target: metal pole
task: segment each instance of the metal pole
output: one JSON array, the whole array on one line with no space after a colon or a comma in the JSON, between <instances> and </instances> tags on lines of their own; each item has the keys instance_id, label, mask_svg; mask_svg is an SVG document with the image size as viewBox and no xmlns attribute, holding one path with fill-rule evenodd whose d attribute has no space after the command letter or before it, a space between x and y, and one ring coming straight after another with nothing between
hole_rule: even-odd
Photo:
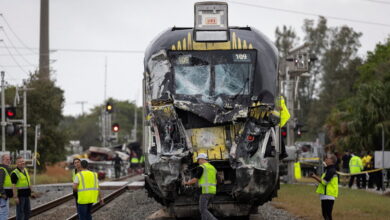
<instances>
[{"instance_id":1,"label":"metal pole","mask_svg":"<svg viewBox=\"0 0 390 220\"><path fill-rule=\"evenodd\" d=\"M33 182L34 186L36 182L36 168L37 154L37 150L38 134L40 129L40 125L36 125L35 128L35 136L34 151L34 167Z\"/></svg>"},{"instance_id":2,"label":"metal pole","mask_svg":"<svg viewBox=\"0 0 390 220\"><path fill-rule=\"evenodd\" d=\"M26 158L27 146L27 92L26 83L25 81L23 88L23 143L24 159L28 159Z\"/></svg>"},{"instance_id":3,"label":"metal pole","mask_svg":"<svg viewBox=\"0 0 390 220\"><path fill-rule=\"evenodd\" d=\"M106 113L104 109L102 109L101 119L102 121L102 137L103 147L106 147Z\"/></svg>"},{"instance_id":4,"label":"metal pole","mask_svg":"<svg viewBox=\"0 0 390 220\"><path fill-rule=\"evenodd\" d=\"M286 72L287 94L287 105L290 115L290 119L287 124L287 146L292 146L294 143L294 135L292 123L294 122L294 109L293 90L292 81L290 78L289 69L288 65L286 68Z\"/></svg>"},{"instance_id":5,"label":"metal pole","mask_svg":"<svg viewBox=\"0 0 390 220\"><path fill-rule=\"evenodd\" d=\"M135 100L135 114L134 118L135 116L134 121L134 142L138 141L137 140L137 105Z\"/></svg>"},{"instance_id":6,"label":"metal pole","mask_svg":"<svg viewBox=\"0 0 390 220\"><path fill-rule=\"evenodd\" d=\"M1 71L1 118L2 136L2 152L5 152L6 148L5 143L6 145L5 132L5 128L6 124L5 119L5 87L5 83L4 79L5 73L4 71Z\"/></svg>"},{"instance_id":7,"label":"metal pole","mask_svg":"<svg viewBox=\"0 0 390 220\"><path fill-rule=\"evenodd\" d=\"M384 181L385 173L385 168L384 161L385 163L384 159L385 161L384 152L385 154L384 149L385 141L384 134L385 136L384 129L384 124L382 124L382 191L385 191Z\"/></svg>"},{"instance_id":8,"label":"metal pole","mask_svg":"<svg viewBox=\"0 0 390 220\"><path fill-rule=\"evenodd\" d=\"M112 114L107 113L108 122L107 125L107 133L108 139L107 143L108 141L108 146L111 147L111 142L112 144L111 137L113 136L111 127L112 125Z\"/></svg>"}]
</instances>

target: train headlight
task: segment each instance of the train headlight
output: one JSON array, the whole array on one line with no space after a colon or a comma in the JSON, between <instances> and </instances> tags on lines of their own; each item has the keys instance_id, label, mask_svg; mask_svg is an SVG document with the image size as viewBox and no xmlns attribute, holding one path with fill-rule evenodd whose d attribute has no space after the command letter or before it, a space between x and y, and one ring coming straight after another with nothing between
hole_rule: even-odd
<instances>
[{"instance_id":1,"label":"train headlight","mask_svg":"<svg viewBox=\"0 0 390 220\"><path fill-rule=\"evenodd\" d=\"M228 20L228 7L227 3L223 2L200 2L195 4L195 9L194 24L195 22L194 31L194 37L195 41L200 41L204 42L211 41L229 41Z\"/></svg>"}]
</instances>

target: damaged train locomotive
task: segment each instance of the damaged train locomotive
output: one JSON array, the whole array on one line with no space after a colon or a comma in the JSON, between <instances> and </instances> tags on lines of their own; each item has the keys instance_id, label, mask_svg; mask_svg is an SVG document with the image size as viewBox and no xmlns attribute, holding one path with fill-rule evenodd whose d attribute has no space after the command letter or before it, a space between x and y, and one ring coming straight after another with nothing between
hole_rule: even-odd
<instances>
[{"instance_id":1,"label":"damaged train locomotive","mask_svg":"<svg viewBox=\"0 0 390 220\"><path fill-rule=\"evenodd\" d=\"M195 3L195 28L170 28L157 37L147 49L144 61L145 69L143 82L144 108L145 184L149 194L162 204L169 207L178 218L197 213L197 188L181 186L182 181L190 179L196 164L196 156L200 153L206 153L211 164L216 166L218 179L217 194L211 206L211 211L220 216L248 215L259 206L275 197L278 189L279 156L280 152L278 128L279 118L275 115L275 98L277 85L278 55L276 47L261 33L252 27L228 27L227 4L215 2Z\"/></svg>"}]
</instances>

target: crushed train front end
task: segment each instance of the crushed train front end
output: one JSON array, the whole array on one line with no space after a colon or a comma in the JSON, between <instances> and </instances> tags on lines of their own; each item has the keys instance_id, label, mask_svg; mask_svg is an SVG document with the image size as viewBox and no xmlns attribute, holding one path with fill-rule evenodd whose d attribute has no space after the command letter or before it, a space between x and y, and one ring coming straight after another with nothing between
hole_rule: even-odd
<instances>
[{"instance_id":1,"label":"crushed train front end","mask_svg":"<svg viewBox=\"0 0 390 220\"><path fill-rule=\"evenodd\" d=\"M173 28L164 32L152 42L145 55L145 68L143 84L144 98L144 151L146 155L145 168L145 184L149 194L162 204L171 208L176 216L180 217L197 215L199 191L196 187L182 187L182 181L190 179L197 164L195 158L200 153L206 153L211 164L215 166L218 178L217 193L211 206L214 213L219 216L236 216L247 215L259 205L272 199L276 194L278 188L279 146L277 127L280 119L274 115L277 71L277 51L271 42L263 35L253 28L227 28L226 39L213 41L209 39L198 41L192 37L197 34L194 28Z\"/></svg>"}]
</instances>

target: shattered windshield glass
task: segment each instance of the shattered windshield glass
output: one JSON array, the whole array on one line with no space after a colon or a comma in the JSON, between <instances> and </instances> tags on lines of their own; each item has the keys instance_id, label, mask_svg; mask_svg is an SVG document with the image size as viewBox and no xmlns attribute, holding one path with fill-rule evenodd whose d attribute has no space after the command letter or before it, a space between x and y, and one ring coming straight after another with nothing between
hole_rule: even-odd
<instances>
[{"instance_id":1,"label":"shattered windshield glass","mask_svg":"<svg viewBox=\"0 0 390 220\"><path fill-rule=\"evenodd\" d=\"M209 94L210 74L210 66L175 66L174 68L175 74L175 78L176 94L191 95L199 95L197 94L205 95Z\"/></svg>"},{"instance_id":2,"label":"shattered windshield glass","mask_svg":"<svg viewBox=\"0 0 390 220\"><path fill-rule=\"evenodd\" d=\"M249 84L251 69L251 64L219 64L215 66L215 95L225 94L226 95L235 95L239 94L248 95L249 93Z\"/></svg>"},{"instance_id":3,"label":"shattered windshield glass","mask_svg":"<svg viewBox=\"0 0 390 220\"><path fill-rule=\"evenodd\" d=\"M216 97L220 95L232 96L241 95L249 95L251 90L251 83L253 79L253 75L256 56L256 52L253 50L232 50L230 51L170 51L169 54L173 68L175 85L174 92L178 95L200 95L203 97Z\"/></svg>"}]
</instances>

